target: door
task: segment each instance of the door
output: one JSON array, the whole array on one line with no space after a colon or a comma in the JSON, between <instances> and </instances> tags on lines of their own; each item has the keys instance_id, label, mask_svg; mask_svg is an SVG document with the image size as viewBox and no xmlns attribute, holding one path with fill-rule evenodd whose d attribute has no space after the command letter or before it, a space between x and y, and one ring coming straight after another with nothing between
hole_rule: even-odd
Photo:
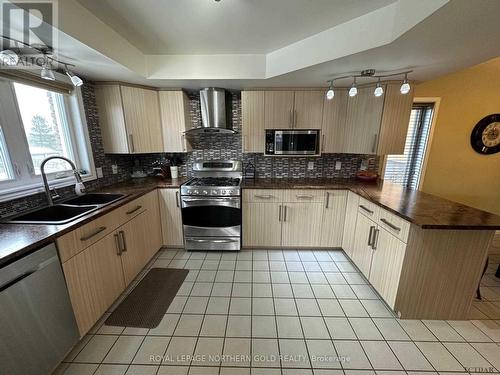
<instances>
[{"instance_id":1,"label":"door","mask_svg":"<svg viewBox=\"0 0 500 375\"><path fill-rule=\"evenodd\" d=\"M346 252L348 256L352 258L352 256L354 245L355 234L357 217L358 213L359 197L358 195L349 191L347 195L346 210L343 232L342 241L342 249Z\"/></svg>"},{"instance_id":2,"label":"door","mask_svg":"<svg viewBox=\"0 0 500 375\"><path fill-rule=\"evenodd\" d=\"M346 211L347 191L337 190L330 191L326 191L325 203L323 211L323 219L321 223L321 247L341 247L342 243L343 231Z\"/></svg>"},{"instance_id":3,"label":"door","mask_svg":"<svg viewBox=\"0 0 500 375\"><path fill-rule=\"evenodd\" d=\"M264 153L265 145L265 128L264 124L265 102L265 91L242 91L241 95L242 117L242 136L243 152L247 152Z\"/></svg>"},{"instance_id":4,"label":"door","mask_svg":"<svg viewBox=\"0 0 500 375\"><path fill-rule=\"evenodd\" d=\"M181 210L180 207L180 194L179 189L159 189L159 199L163 244L165 246L182 248L184 245Z\"/></svg>"},{"instance_id":5,"label":"door","mask_svg":"<svg viewBox=\"0 0 500 375\"><path fill-rule=\"evenodd\" d=\"M347 133L349 130L346 123L347 107L349 97L346 91L337 92L331 101L324 98L324 103L322 127L322 153L333 153L344 152Z\"/></svg>"},{"instance_id":6,"label":"door","mask_svg":"<svg viewBox=\"0 0 500 375\"><path fill-rule=\"evenodd\" d=\"M151 252L149 248L150 244L149 237L150 225L148 218L147 211L145 211L140 214L119 228L118 228L117 232L120 243L122 253L121 258L125 283L127 286L149 261Z\"/></svg>"},{"instance_id":7,"label":"door","mask_svg":"<svg viewBox=\"0 0 500 375\"><path fill-rule=\"evenodd\" d=\"M242 239L244 247L277 247L281 246L281 217L280 213L281 207L281 203L248 202L244 204L243 211L243 224Z\"/></svg>"},{"instance_id":8,"label":"door","mask_svg":"<svg viewBox=\"0 0 500 375\"><path fill-rule=\"evenodd\" d=\"M148 262L162 246L163 241L162 236L159 199L159 190L154 190L146 195L146 202L147 206L146 215L146 220L148 223Z\"/></svg>"},{"instance_id":9,"label":"door","mask_svg":"<svg viewBox=\"0 0 500 375\"><path fill-rule=\"evenodd\" d=\"M121 86L122 99L125 118L125 122L128 134L129 153L142 153L163 152L163 146L158 93L157 91L133 87Z\"/></svg>"},{"instance_id":10,"label":"door","mask_svg":"<svg viewBox=\"0 0 500 375\"><path fill-rule=\"evenodd\" d=\"M315 202L303 202L299 203L285 203L283 206L283 215L282 246L287 247L297 246L300 247L307 247L320 246L321 241L320 239L322 216L323 218L323 203Z\"/></svg>"},{"instance_id":11,"label":"door","mask_svg":"<svg viewBox=\"0 0 500 375\"><path fill-rule=\"evenodd\" d=\"M162 91L158 92L161 118L161 124L163 136L163 144L165 152L185 152L189 151L184 132L191 127L191 119L189 113L189 100L184 92L180 91Z\"/></svg>"},{"instance_id":12,"label":"door","mask_svg":"<svg viewBox=\"0 0 500 375\"><path fill-rule=\"evenodd\" d=\"M376 224L362 214L358 213L357 218L353 248L353 250L351 258L356 265L367 278L369 277L372 258L373 250L369 244L371 235L376 227Z\"/></svg>"},{"instance_id":13,"label":"door","mask_svg":"<svg viewBox=\"0 0 500 375\"><path fill-rule=\"evenodd\" d=\"M125 288L122 266L116 241L115 233L111 233L70 259L62 265L73 309L80 333L82 337L91 328Z\"/></svg>"},{"instance_id":14,"label":"door","mask_svg":"<svg viewBox=\"0 0 500 375\"><path fill-rule=\"evenodd\" d=\"M320 129L322 125L322 121L324 100L324 90L316 90L314 91L295 91L294 96L294 128L316 129Z\"/></svg>"},{"instance_id":15,"label":"door","mask_svg":"<svg viewBox=\"0 0 500 375\"><path fill-rule=\"evenodd\" d=\"M398 288L401 271L405 254L406 244L379 226L374 245L376 249L373 253L373 257L369 280L370 282L384 299L390 307L394 307L396 297Z\"/></svg>"},{"instance_id":16,"label":"door","mask_svg":"<svg viewBox=\"0 0 500 375\"><path fill-rule=\"evenodd\" d=\"M294 91L287 91L277 90L275 91L265 91L265 100L264 123L265 129L270 129L291 128L293 124L294 96Z\"/></svg>"},{"instance_id":17,"label":"door","mask_svg":"<svg viewBox=\"0 0 500 375\"><path fill-rule=\"evenodd\" d=\"M354 97L348 97L346 129L344 147L341 152L360 154L375 154L377 150L382 112L384 104L384 96L376 97L373 93L372 87L358 89L358 94Z\"/></svg>"}]
</instances>

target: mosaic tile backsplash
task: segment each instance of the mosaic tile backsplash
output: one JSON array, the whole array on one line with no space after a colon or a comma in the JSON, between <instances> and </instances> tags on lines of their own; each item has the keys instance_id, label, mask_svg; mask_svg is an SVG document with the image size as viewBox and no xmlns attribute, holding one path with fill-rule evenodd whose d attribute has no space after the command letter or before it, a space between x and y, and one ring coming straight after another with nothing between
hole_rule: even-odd
<instances>
[{"instance_id":1,"label":"mosaic tile backsplash","mask_svg":"<svg viewBox=\"0 0 500 375\"><path fill-rule=\"evenodd\" d=\"M242 160L245 166L250 163L255 166L255 174L257 178L353 178L363 159L370 159L369 169L378 170L379 159L371 155L343 154L324 154L320 157L266 157L262 154L254 153L242 154L241 132L234 134L198 134L189 138L193 151L186 154L174 154L181 160L180 171L180 176L190 176L192 163L199 160L233 159ZM88 81L82 88L82 93L85 111L94 158L95 166L103 168L104 178L85 183L88 189L93 190L112 184L128 180L135 164L149 172L152 162L173 156L169 154L119 155L110 155L104 154L93 85ZM4 217L45 204L45 197L43 193L29 196L19 199L0 203L0 217ZM201 127L201 112L198 92L188 92L192 122L192 127ZM241 126L241 98L239 93L232 93L232 112L233 128L239 132ZM63 197L68 197L74 194L72 186L57 191ZM119 174L113 175L111 169L112 164L118 165ZM341 168L336 171L335 166L337 161L341 161ZM312 170L307 169L309 161L314 163Z\"/></svg>"}]
</instances>

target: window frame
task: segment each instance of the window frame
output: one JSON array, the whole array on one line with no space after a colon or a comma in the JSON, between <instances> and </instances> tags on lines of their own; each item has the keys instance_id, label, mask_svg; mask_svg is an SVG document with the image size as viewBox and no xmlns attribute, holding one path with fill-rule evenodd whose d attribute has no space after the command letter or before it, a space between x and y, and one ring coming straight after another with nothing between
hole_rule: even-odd
<instances>
[{"instance_id":1,"label":"window frame","mask_svg":"<svg viewBox=\"0 0 500 375\"><path fill-rule=\"evenodd\" d=\"M14 80L0 79L0 125L8 122L9 126L2 126L5 136L7 152L10 159L15 179L0 181L0 202L28 196L45 191L40 174L36 176L28 144L27 135L24 128L14 87ZM57 100L56 105L64 110L66 116L64 136L70 143L74 155L73 160L78 168L86 170L87 174L81 176L83 181L91 181L97 178L86 117L81 90L79 87L74 89L72 94L62 94L62 100ZM60 188L75 184L75 179L70 170L63 172L56 172L47 174L51 188ZM48 87L44 89L53 92L53 88ZM2 107L7 109L2 111Z\"/></svg>"}]
</instances>

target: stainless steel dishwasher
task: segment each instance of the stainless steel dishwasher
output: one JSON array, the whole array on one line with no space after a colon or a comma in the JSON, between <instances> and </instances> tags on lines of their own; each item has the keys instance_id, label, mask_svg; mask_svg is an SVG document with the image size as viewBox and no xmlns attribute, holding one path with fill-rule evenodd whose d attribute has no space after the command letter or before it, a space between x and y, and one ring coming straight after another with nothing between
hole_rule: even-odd
<instances>
[{"instance_id":1,"label":"stainless steel dishwasher","mask_svg":"<svg viewBox=\"0 0 500 375\"><path fill-rule=\"evenodd\" d=\"M43 374L50 374L71 348L79 340L79 334L60 263L55 245L50 244L0 269L0 374L18 375Z\"/></svg>"}]
</instances>

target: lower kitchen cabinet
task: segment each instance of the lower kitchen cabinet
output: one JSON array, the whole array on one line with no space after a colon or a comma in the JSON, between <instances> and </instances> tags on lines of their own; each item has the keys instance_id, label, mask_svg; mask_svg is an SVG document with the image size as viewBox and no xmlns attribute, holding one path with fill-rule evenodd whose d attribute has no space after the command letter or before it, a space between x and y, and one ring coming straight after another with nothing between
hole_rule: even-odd
<instances>
[{"instance_id":1,"label":"lower kitchen cabinet","mask_svg":"<svg viewBox=\"0 0 500 375\"><path fill-rule=\"evenodd\" d=\"M373 256L369 278L370 283L373 285L389 306L394 307L396 297L406 248L406 244L382 228L377 229L375 250L373 252Z\"/></svg>"},{"instance_id":2,"label":"lower kitchen cabinet","mask_svg":"<svg viewBox=\"0 0 500 375\"><path fill-rule=\"evenodd\" d=\"M326 191L325 203L323 211L323 217L321 225L320 243L321 247L342 247L344 224L346 216L346 205L348 196L348 192L345 190L333 190L331 191Z\"/></svg>"},{"instance_id":3,"label":"lower kitchen cabinet","mask_svg":"<svg viewBox=\"0 0 500 375\"><path fill-rule=\"evenodd\" d=\"M281 203L267 202L248 202L244 204L243 213L243 235L242 233L243 246L248 247L262 247L267 246L276 247L281 246L282 237L281 218Z\"/></svg>"},{"instance_id":4,"label":"lower kitchen cabinet","mask_svg":"<svg viewBox=\"0 0 500 375\"><path fill-rule=\"evenodd\" d=\"M369 277L372 258L373 250L370 244L371 242L371 237L372 233L376 227L375 223L361 213L358 212L355 232L355 236L351 258L356 265L365 276Z\"/></svg>"},{"instance_id":5,"label":"lower kitchen cabinet","mask_svg":"<svg viewBox=\"0 0 500 375\"><path fill-rule=\"evenodd\" d=\"M90 329L125 288L125 284L121 260L117 253L117 235L113 233L108 235L70 259L62 265L72 305L81 337Z\"/></svg>"},{"instance_id":6,"label":"lower kitchen cabinet","mask_svg":"<svg viewBox=\"0 0 500 375\"><path fill-rule=\"evenodd\" d=\"M323 210L323 203L315 202L299 202L295 203L284 203L282 210L282 246L289 247L307 247L320 246L321 232L321 225Z\"/></svg>"},{"instance_id":7,"label":"lower kitchen cabinet","mask_svg":"<svg viewBox=\"0 0 500 375\"><path fill-rule=\"evenodd\" d=\"M149 223L147 211L145 211L119 228L117 233L121 248L121 260L123 267L123 273L126 285L129 284L153 256L152 251L151 244L148 238L150 236L149 231Z\"/></svg>"},{"instance_id":8,"label":"lower kitchen cabinet","mask_svg":"<svg viewBox=\"0 0 500 375\"><path fill-rule=\"evenodd\" d=\"M347 193L347 197L345 213L344 228L343 226L342 244L341 246L348 256L352 256L354 244L357 216L359 201L359 196L356 194L349 191Z\"/></svg>"},{"instance_id":9,"label":"lower kitchen cabinet","mask_svg":"<svg viewBox=\"0 0 500 375\"><path fill-rule=\"evenodd\" d=\"M179 189L159 189L159 204L160 208L163 243L163 246L184 248L183 226L182 221L180 195Z\"/></svg>"}]
</instances>

